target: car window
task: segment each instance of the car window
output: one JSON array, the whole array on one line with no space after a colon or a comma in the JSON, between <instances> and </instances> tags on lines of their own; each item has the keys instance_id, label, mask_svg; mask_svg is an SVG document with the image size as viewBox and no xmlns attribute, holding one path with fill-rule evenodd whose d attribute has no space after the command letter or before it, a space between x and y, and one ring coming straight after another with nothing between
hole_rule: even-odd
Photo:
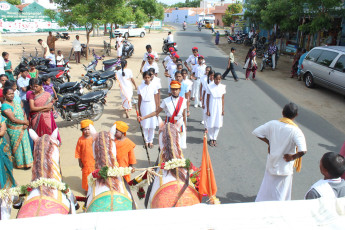
<instances>
[{"instance_id":1,"label":"car window","mask_svg":"<svg viewBox=\"0 0 345 230\"><path fill-rule=\"evenodd\" d=\"M343 72L345 68L345 55L342 55L338 60L335 65L334 68L339 71Z\"/></svg>"},{"instance_id":2,"label":"car window","mask_svg":"<svg viewBox=\"0 0 345 230\"><path fill-rule=\"evenodd\" d=\"M311 50L305 59L308 60L316 62L315 61L317 60L320 55L322 51L323 50L318 49L314 49L312 50Z\"/></svg>"},{"instance_id":3,"label":"car window","mask_svg":"<svg viewBox=\"0 0 345 230\"><path fill-rule=\"evenodd\" d=\"M331 64L338 54L337 52L329 51L324 50L321 54L317 60L318 61L316 62L320 64L328 67Z\"/></svg>"}]
</instances>

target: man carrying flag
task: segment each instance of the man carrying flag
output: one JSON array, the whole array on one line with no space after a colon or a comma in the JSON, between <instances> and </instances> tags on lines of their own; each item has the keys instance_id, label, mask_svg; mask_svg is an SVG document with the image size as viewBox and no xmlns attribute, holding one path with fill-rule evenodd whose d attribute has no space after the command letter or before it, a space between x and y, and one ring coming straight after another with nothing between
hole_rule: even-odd
<instances>
[{"instance_id":1,"label":"man carrying flag","mask_svg":"<svg viewBox=\"0 0 345 230\"><path fill-rule=\"evenodd\" d=\"M156 111L142 117L138 117L139 122L146 119L154 116L158 116L160 112L164 111L166 113L166 117L165 122L169 122L175 124L181 119L183 119L183 124L181 128L180 137L180 146L183 150L187 148L186 143L186 118L187 100L179 95L181 88L181 83L177 81L171 81L170 86L172 95L164 99L161 104Z\"/></svg>"}]
</instances>

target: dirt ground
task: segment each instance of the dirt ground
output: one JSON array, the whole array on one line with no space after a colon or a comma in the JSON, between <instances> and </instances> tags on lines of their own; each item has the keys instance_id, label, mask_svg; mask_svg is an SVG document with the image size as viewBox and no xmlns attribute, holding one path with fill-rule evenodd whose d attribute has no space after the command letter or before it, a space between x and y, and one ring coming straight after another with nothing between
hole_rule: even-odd
<instances>
[{"instance_id":1,"label":"dirt ground","mask_svg":"<svg viewBox=\"0 0 345 230\"><path fill-rule=\"evenodd\" d=\"M291 56L287 55L281 55L278 61L277 69L273 71L270 69L264 69L263 72L257 71L257 77L259 80L263 80L290 100L305 108L306 108L316 113L336 127L345 134L345 116L341 115L345 113L345 97L339 94L322 87L317 87L313 89L310 89L305 86L303 81L297 81L296 77L295 79L290 78L291 74L290 73L293 60ZM250 47L242 44L227 43L227 37L221 37L219 47L221 49L226 53L230 53L231 46L232 47L236 48L235 59L241 67L242 65L243 67L245 58ZM259 67L262 61L261 57L256 59Z\"/></svg>"},{"instance_id":2,"label":"dirt ground","mask_svg":"<svg viewBox=\"0 0 345 230\"><path fill-rule=\"evenodd\" d=\"M76 196L85 196L84 191L81 186L81 172L77 161L74 157L74 153L77 141L81 135L80 126L75 122L69 122L63 121L60 117L56 120L62 139L62 145L60 149L61 161L61 165L63 180L69 185ZM136 114L134 109L131 111L129 120L125 118L125 114L121 106L121 100L118 83L116 83L106 97L107 103L105 107L103 116L99 120L95 122L95 127L97 131L111 130L110 128L116 120L122 120L128 123L130 127L128 132L128 136L134 143L142 143L142 138L138 124L136 120ZM143 56L146 51L145 46L150 43L154 50L160 51L163 37L166 37L166 33L153 31L143 38L135 37L128 39L135 46L135 51L132 57L128 59L128 68L132 70L137 86L141 84L142 79L139 75L139 72ZM35 55L35 46L39 51L39 55L42 55L40 45L36 42L39 38L46 40L46 34L42 35L18 36L6 36L7 40L23 42L23 45L2 45L2 51L8 52L14 69L19 62L22 55L22 47L24 46L27 54ZM86 73L82 65L83 64L87 65L92 59L90 56L89 59L81 58L81 64L76 64L71 59L71 81L80 81L81 75ZM102 36L100 37L91 37L90 42L90 46L99 56L103 54L103 40L109 41L109 36ZM56 43L56 50L62 50L64 57L68 57L71 49L75 34L71 34L71 40L67 41L59 40ZM31 170L26 171L14 169L14 176L20 185L29 183L31 179ZM148 167L146 153L141 145L137 145L135 150L137 161L137 167ZM157 147L149 151L152 159L156 159L158 154ZM116 50L112 49L111 57L105 57L105 61L117 57ZM81 43L86 43L86 37L84 33L79 33L80 37ZM12 209L12 218L15 218L17 211ZM139 208L143 208L142 201L137 201ZM102 62L98 62L97 70L102 68ZM114 40L112 44L114 48ZM136 197L136 194L132 194Z\"/></svg>"}]
</instances>

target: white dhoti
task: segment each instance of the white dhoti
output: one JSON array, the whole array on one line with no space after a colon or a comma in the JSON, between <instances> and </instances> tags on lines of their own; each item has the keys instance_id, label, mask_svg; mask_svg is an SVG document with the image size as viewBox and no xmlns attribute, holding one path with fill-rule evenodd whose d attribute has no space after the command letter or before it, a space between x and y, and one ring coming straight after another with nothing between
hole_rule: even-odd
<instances>
[{"instance_id":1,"label":"white dhoti","mask_svg":"<svg viewBox=\"0 0 345 230\"><path fill-rule=\"evenodd\" d=\"M117 48L117 56L120 57L122 56L122 53L123 45L119 46Z\"/></svg>"},{"instance_id":2,"label":"white dhoti","mask_svg":"<svg viewBox=\"0 0 345 230\"><path fill-rule=\"evenodd\" d=\"M266 169L263 180L256 198L255 202L266 201L284 201L291 200L291 196L292 182L293 175L284 175L282 176L278 175L274 175L270 174Z\"/></svg>"}]
</instances>

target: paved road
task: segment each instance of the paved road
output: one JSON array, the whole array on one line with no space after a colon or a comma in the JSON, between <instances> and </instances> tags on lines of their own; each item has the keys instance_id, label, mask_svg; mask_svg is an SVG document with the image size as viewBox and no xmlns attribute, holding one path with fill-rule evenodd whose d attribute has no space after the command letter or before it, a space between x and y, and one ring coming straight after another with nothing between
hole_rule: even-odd
<instances>
[{"instance_id":1,"label":"paved road","mask_svg":"<svg viewBox=\"0 0 345 230\"><path fill-rule=\"evenodd\" d=\"M227 92L225 99L225 109L224 126L220 131L218 139L218 147L209 148L218 187L217 197L224 203L250 202L254 201L262 180L265 168L267 145L255 137L251 133L256 127L272 119L280 119L282 108L288 101L284 96L262 81L245 81L243 68L238 67L237 72L240 78L240 82L235 82L229 77L221 83L226 84ZM310 186L321 177L319 170L319 161L323 153L330 151L339 151L345 139L345 134L339 131L324 119L310 111L300 107L298 117L296 121L306 136L308 148L308 153L303 159L302 172L294 174L292 199L302 199ZM206 64L212 66L216 71L222 73L227 64L228 55L215 46L209 30L198 31L196 26L189 26L185 32L178 28L174 36L178 45L179 55L185 60L191 53L191 47L198 46L200 54L205 56ZM190 159L197 165L201 165L202 147L203 127L200 123L202 116L200 108L191 107L191 116L188 120L188 148L184 153L185 157ZM163 79L163 88L167 86L167 82Z\"/></svg>"}]
</instances>

